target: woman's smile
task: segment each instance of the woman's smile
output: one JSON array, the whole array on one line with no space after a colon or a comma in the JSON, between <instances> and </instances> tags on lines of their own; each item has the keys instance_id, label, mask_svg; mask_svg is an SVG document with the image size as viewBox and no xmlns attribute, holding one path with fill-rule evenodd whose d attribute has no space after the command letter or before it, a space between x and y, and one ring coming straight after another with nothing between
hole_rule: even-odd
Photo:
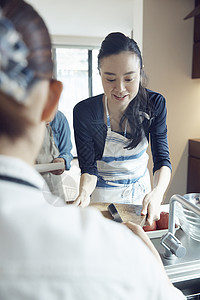
<instances>
[{"instance_id":1,"label":"woman's smile","mask_svg":"<svg viewBox=\"0 0 200 300\"><path fill-rule=\"evenodd\" d=\"M122 101L127 99L128 95L120 96L113 94L113 96L116 100L121 101Z\"/></svg>"}]
</instances>

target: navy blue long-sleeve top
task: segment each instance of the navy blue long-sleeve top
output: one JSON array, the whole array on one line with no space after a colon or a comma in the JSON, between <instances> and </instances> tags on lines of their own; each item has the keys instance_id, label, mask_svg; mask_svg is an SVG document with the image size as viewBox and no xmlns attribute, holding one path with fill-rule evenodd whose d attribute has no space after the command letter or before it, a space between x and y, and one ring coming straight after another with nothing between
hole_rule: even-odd
<instances>
[{"instance_id":1,"label":"navy blue long-sleeve top","mask_svg":"<svg viewBox=\"0 0 200 300\"><path fill-rule=\"evenodd\" d=\"M104 111L102 98L103 94L97 96L91 97L78 103L74 108L73 115L74 129L75 139L79 164L82 174L87 173L93 175L98 175L97 165L96 161L101 160L103 153L107 131L107 127L104 121ZM149 136L151 141L151 150L154 164L153 169L153 173L158 170L163 166L168 166L171 170L171 166L168 147L166 119L167 113L165 98L161 94L147 89L148 96L153 108L154 114L149 130L146 134L147 139L149 142Z\"/></svg>"}]
</instances>

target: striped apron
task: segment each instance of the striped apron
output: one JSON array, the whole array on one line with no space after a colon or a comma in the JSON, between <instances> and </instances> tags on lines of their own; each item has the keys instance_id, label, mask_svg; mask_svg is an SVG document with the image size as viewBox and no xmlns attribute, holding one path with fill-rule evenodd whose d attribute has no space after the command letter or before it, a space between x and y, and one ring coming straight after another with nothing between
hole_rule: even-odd
<instances>
[{"instance_id":1,"label":"striped apron","mask_svg":"<svg viewBox=\"0 0 200 300\"><path fill-rule=\"evenodd\" d=\"M137 147L130 150L124 149L130 142L130 140L126 138L126 127L125 129L124 136L111 130L110 121L107 105L107 99L105 96L105 102L107 118L107 135L102 159L97 161L98 176L96 188L95 189L91 196L91 202L106 202L138 204L141 205L145 195L151 191L151 188L149 172L147 168L148 160L148 155L146 152L148 145L147 137L144 137Z\"/></svg>"}]
</instances>

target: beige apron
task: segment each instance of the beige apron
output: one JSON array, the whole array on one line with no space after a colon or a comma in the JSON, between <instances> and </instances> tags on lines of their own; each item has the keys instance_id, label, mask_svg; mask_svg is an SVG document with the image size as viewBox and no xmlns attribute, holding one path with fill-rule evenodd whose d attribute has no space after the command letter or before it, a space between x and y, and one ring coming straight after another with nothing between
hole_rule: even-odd
<instances>
[{"instance_id":1,"label":"beige apron","mask_svg":"<svg viewBox=\"0 0 200 300\"><path fill-rule=\"evenodd\" d=\"M43 144L39 154L36 160L36 163L39 164L49 163L59 156L59 151L54 141L52 129L50 125L46 125L45 134ZM47 183L51 192L55 195L56 195L64 199L65 199L64 189L63 188L62 179L61 175L55 175L49 172L44 172L46 173L41 173L41 174Z\"/></svg>"}]
</instances>

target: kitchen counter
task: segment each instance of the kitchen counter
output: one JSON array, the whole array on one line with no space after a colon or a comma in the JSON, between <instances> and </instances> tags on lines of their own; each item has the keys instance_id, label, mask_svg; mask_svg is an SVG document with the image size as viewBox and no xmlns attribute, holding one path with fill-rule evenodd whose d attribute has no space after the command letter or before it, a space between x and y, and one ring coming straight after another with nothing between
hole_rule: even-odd
<instances>
[{"instance_id":1,"label":"kitchen counter","mask_svg":"<svg viewBox=\"0 0 200 300\"><path fill-rule=\"evenodd\" d=\"M197 241L191 238L185 233L181 230L183 229L178 229L175 235L181 242L186 249L186 255L182 258L177 258L177 257L173 255L172 258L168 259L164 258L163 255L165 251L164 247L160 244L160 238L151 239L151 240L158 251L159 252L167 273L172 283L175 282L192 279L197 278L200 280L200 242Z\"/></svg>"},{"instance_id":2,"label":"kitchen counter","mask_svg":"<svg viewBox=\"0 0 200 300\"><path fill-rule=\"evenodd\" d=\"M173 255L171 259L166 259L163 255L165 251L164 247L160 243L160 238L155 238L151 239L151 240L158 251L160 255L164 265L167 274L171 282L184 293L185 296L188 296L188 299L199 299L200 291L200 242L197 241L189 237L186 233L181 230L183 229L178 229L175 235L181 242L186 249L186 255L182 258L178 258Z\"/></svg>"},{"instance_id":3,"label":"kitchen counter","mask_svg":"<svg viewBox=\"0 0 200 300\"><path fill-rule=\"evenodd\" d=\"M200 242L197 241L191 238L180 228L176 231L175 235L181 242L186 249L186 255L182 258L178 258L174 255L169 259L164 258L165 248L160 244L161 236L166 233L166 230L159 231L155 231L147 232L152 242L158 251L160 255L164 265L167 274L171 282L180 289L186 295L193 295L193 290L196 293L200 293ZM139 213L136 213L135 209L130 205L121 205L116 205L121 217L126 219L126 221L131 221L136 222L142 226L144 221L141 217ZM107 209L108 203L99 204L95 203L90 205L93 206L100 210L105 217L112 219L111 215L109 215ZM169 204L161 205L160 210L161 211L169 212ZM198 298L189 298L192 299L200 299ZM129 219L132 218L138 218L136 219ZM186 289L186 291L183 290Z\"/></svg>"},{"instance_id":4,"label":"kitchen counter","mask_svg":"<svg viewBox=\"0 0 200 300\"><path fill-rule=\"evenodd\" d=\"M147 233L149 235L151 240L158 251L160 255L164 265L169 278L172 283L177 282L199 278L200 281L200 242L197 241L191 238L180 228L176 231L175 235L181 242L186 249L186 255L182 258L178 258L173 255L171 259L167 259L163 257L165 249L160 243L161 235L165 233L160 233L158 231L154 231ZM144 219L140 215L135 213L135 207L133 211L134 204L133 206L125 204L126 205L115 204L124 222L125 221L131 221L139 224L143 227ZM107 209L108 203L94 203L89 206L93 206L100 210L105 217L112 218ZM166 205L161 205L160 211L169 212L169 204L164 204ZM159 233L159 236L154 238L150 236L157 236L155 235ZM132 217L132 219L129 218Z\"/></svg>"}]
</instances>

